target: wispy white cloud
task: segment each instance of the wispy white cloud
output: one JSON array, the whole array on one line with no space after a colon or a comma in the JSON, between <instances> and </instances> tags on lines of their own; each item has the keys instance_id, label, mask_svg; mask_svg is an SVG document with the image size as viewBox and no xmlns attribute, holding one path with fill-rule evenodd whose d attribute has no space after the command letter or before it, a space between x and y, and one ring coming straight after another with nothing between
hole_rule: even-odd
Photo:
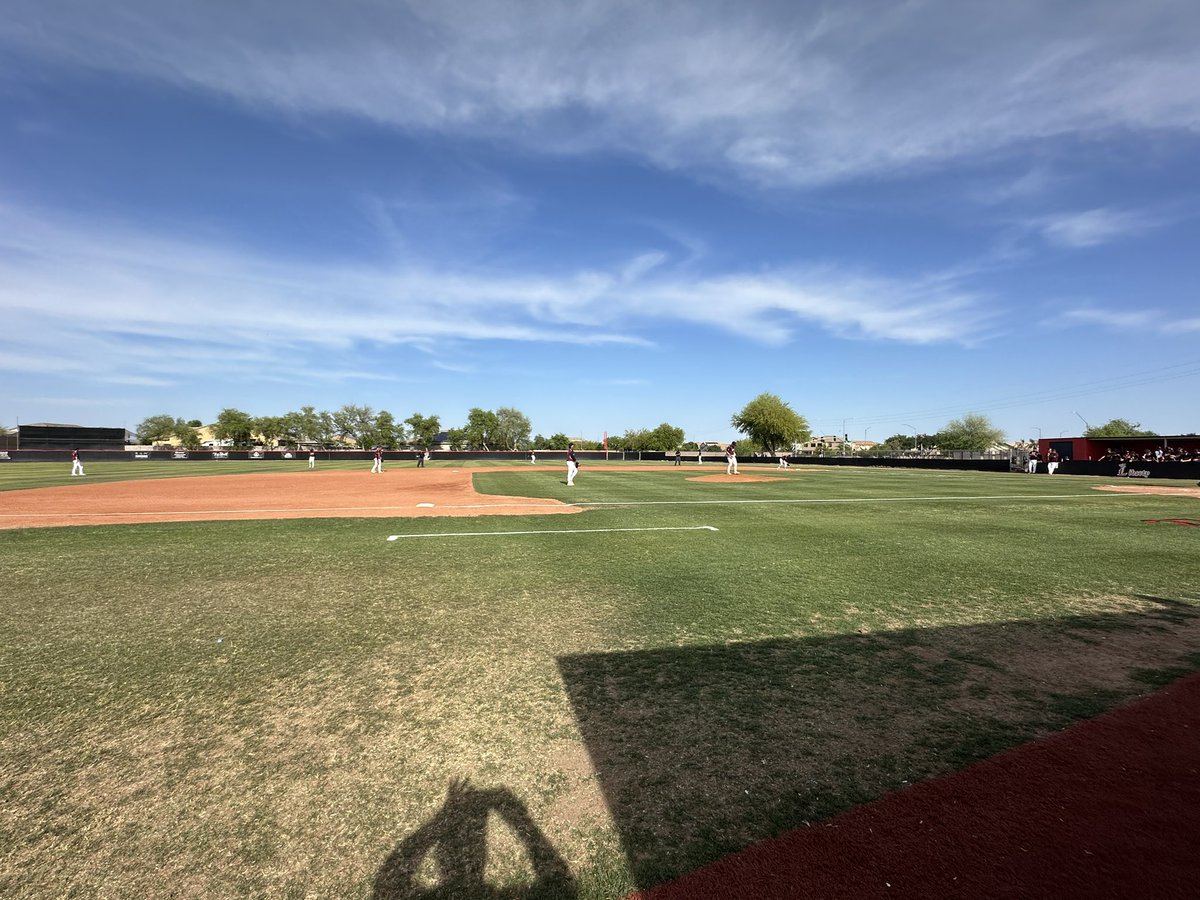
<instances>
[{"instance_id":1,"label":"wispy white cloud","mask_svg":"<svg viewBox=\"0 0 1200 900\"><path fill-rule=\"evenodd\" d=\"M1166 219L1147 212L1104 208L1083 211L1067 213L1037 219L1032 224L1050 243L1069 248L1085 248L1113 242L1122 238L1134 236L1165 224Z\"/></svg>"},{"instance_id":2,"label":"wispy white cloud","mask_svg":"<svg viewBox=\"0 0 1200 900\"><path fill-rule=\"evenodd\" d=\"M1065 312L1046 323L1052 326L1097 326L1118 332L1146 332L1172 335L1200 333L1200 317L1178 318L1176 314L1157 309L1113 310L1091 307L1080 307Z\"/></svg>"},{"instance_id":3,"label":"wispy white cloud","mask_svg":"<svg viewBox=\"0 0 1200 900\"><path fill-rule=\"evenodd\" d=\"M1057 4L1051 14L1036 0L1014 0L985 9L951 0L905 3L871 0L832 5L596 0L574 3L485 0L340 4L300 0L285 5L188 3L11 0L0 24L0 44L23 55L157 79L288 115L350 116L391 126L481 136L553 153L610 150L640 155L664 166L723 172L766 183L816 184L991 154L1044 138L1169 129L1197 132L1200 122L1200 6L1167 0Z\"/></svg>"},{"instance_id":4,"label":"wispy white cloud","mask_svg":"<svg viewBox=\"0 0 1200 900\"><path fill-rule=\"evenodd\" d=\"M59 222L43 214L0 207L0 313L6 325L0 351L0 368L171 381L207 369L226 377L299 373L333 380L373 377L369 371L347 363L360 348L410 347L429 354L479 341L652 347L664 326L687 323L736 335L749 341L780 345L813 328L847 338L914 343L969 342L982 336L990 314L956 279L936 277L908 281L839 271L831 268L702 276L667 265L665 253L648 252L610 267L559 274L279 261L222 248L166 239L109 223Z\"/></svg>"}]
</instances>

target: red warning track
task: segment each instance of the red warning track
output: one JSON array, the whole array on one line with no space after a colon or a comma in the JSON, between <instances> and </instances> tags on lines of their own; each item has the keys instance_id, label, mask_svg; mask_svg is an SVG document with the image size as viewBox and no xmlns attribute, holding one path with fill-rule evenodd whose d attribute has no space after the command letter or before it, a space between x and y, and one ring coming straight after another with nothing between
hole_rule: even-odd
<instances>
[{"instance_id":1,"label":"red warning track","mask_svg":"<svg viewBox=\"0 0 1200 900\"><path fill-rule=\"evenodd\" d=\"M824 822L757 845L672 882L633 895L634 900L708 900L736 897L776 900L787 898L1192 898L1200 896L1200 675L1193 675L1143 700L944 777L924 782Z\"/></svg>"}]
</instances>

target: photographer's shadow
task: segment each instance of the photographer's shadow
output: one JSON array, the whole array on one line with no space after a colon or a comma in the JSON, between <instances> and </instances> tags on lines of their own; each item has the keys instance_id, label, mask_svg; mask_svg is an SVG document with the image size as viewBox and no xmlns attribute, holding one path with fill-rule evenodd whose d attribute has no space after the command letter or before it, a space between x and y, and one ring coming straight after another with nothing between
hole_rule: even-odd
<instances>
[{"instance_id":1,"label":"photographer's shadow","mask_svg":"<svg viewBox=\"0 0 1200 900\"><path fill-rule=\"evenodd\" d=\"M510 791L503 788L477 789L466 780L450 782L445 803L433 818L399 844L380 868L374 883L373 900L447 900L453 898L478 898L482 900L549 900L553 898L575 898L578 888L564 860L534 822L525 805ZM524 847L533 872L533 883L498 888L486 882L488 817L493 811L504 821ZM428 886L418 875L427 858L433 858L438 876L438 883Z\"/></svg>"}]
</instances>

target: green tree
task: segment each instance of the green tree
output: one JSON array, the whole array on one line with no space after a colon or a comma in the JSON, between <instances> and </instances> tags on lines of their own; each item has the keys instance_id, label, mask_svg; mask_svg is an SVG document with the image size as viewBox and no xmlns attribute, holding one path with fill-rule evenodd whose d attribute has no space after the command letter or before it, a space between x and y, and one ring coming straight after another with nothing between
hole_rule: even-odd
<instances>
[{"instance_id":1,"label":"green tree","mask_svg":"<svg viewBox=\"0 0 1200 900\"><path fill-rule=\"evenodd\" d=\"M495 445L494 436L498 426L497 413L479 408L472 408L468 414L468 420L463 429L466 436L467 448L474 450L490 450L489 444Z\"/></svg>"},{"instance_id":2,"label":"green tree","mask_svg":"<svg viewBox=\"0 0 1200 900\"><path fill-rule=\"evenodd\" d=\"M170 441L174 434L176 421L175 417L165 414L160 414L147 417L137 426L136 433L139 444L150 444Z\"/></svg>"},{"instance_id":3,"label":"green tree","mask_svg":"<svg viewBox=\"0 0 1200 900\"><path fill-rule=\"evenodd\" d=\"M386 410L380 410L370 428L361 435L362 446L378 446L390 450L395 450L404 439L404 432L403 427L397 424L392 414Z\"/></svg>"},{"instance_id":4,"label":"green tree","mask_svg":"<svg viewBox=\"0 0 1200 900\"><path fill-rule=\"evenodd\" d=\"M651 432L651 449L666 451L672 451L681 447L684 436L684 429L676 427L664 422Z\"/></svg>"},{"instance_id":5,"label":"green tree","mask_svg":"<svg viewBox=\"0 0 1200 900\"><path fill-rule=\"evenodd\" d=\"M1141 430L1140 423L1132 423L1124 419L1113 419L1101 426L1087 428L1084 432L1084 437L1093 438L1137 436L1153 437L1157 434L1151 431Z\"/></svg>"},{"instance_id":6,"label":"green tree","mask_svg":"<svg viewBox=\"0 0 1200 900\"><path fill-rule=\"evenodd\" d=\"M260 437L264 447L269 450L275 448L287 430L287 421L285 417L279 416L263 416L252 419L252 431Z\"/></svg>"},{"instance_id":7,"label":"green tree","mask_svg":"<svg viewBox=\"0 0 1200 900\"><path fill-rule=\"evenodd\" d=\"M453 428L447 431L447 441L452 451L460 451L467 448L468 438L465 429Z\"/></svg>"},{"instance_id":8,"label":"green tree","mask_svg":"<svg viewBox=\"0 0 1200 900\"><path fill-rule=\"evenodd\" d=\"M495 424L492 436L495 447L516 450L528 444L531 431L531 421L519 410L509 407L501 407L495 411Z\"/></svg>"},{"instance_id":9,"label":"green tree","mask_svg":"<svg viewBox=\"0 0 1200 900\"><path fill-rule=\"evenodd\" d=\"M937 447L943 451L985 451L1000 443L1003 438L1003 432L994 426L987 417L979 414L967 414L961 419L952 420L934 437Z\"/></svg>"},{"instance_id":10,"label":"green tree","mask_svg":"<svg viewBox=\"0 0 1200 900\"><path fill-rule=\"evenodd\" d=\"M232 441L234 446L238 448L245 448L251 445L254 429L254 420L249 414L235 408L226 408L221 411L213 428L213 435L215 439L223 441Z\"/></svg>"},{"instance_id":11,"label":"green tree","mask_svg":"<svg viewBox=\"0 0 1200 900\"><path fill-rule=\"evenodd\" d=\"M545 446L548 449L558 449L565 450L570 442L569 437L560 432L552 435L546 439ZM612 440L610 437L610 445Z\"/></svg>"},{"instance_id":12,"label":"green tree","mask_svg":"<svg viewBox=\"0 0 1200 900\"><path fill-rule=\"evenodd\" d=\"M343 438L348 439L360 447L372 446L363 442L375 426L375 413L371 407L346 404L331 414L331 419L335 433Z\"/></svg>"},{"instance_id":13,"label":"green tree","mask_svg":"<svg viewBox=\"0 0 1200 900\"><path fill-rule=\"evenodd\" d=\"M613 450L640 451L651 449L651 432L646 429L627 429L622 435L609 437L609 448Z\"/></svg>"},{"instance_id":14,"label":"green tree","mask_svg":"<svg viewBox=\"0 0 1200 900\"><path fill-rule=\"evenodd\" d=\"M437 415L425 416L419 413L415 413L403 422L410 428L412 436L412 442L415 446L428 448L434 446L437 442L437 438L441 431L440 419Z\"/></svg>"},{"instance_id":15,"label":"green tree","mask_svg":"<svg viewBox=\"0 0 1200 900\"><path fill-rule=\"evenodd\" d=\"M806 440L811 436L811 431L805 418L793 411L789 405L776 395L763 392L747 404L742 411L731 418L731 425L769 453L774 453L777 448L788 447Z\"/></svg>"},{"instance_id":16,"label":"green tree","mask_svg":"<svg viewBox=\"0 0 1200 900\"><path fill-rule=\"evenodd\" d=\"M197 427L190 423L195 420L188 421L181 419L175 419L173 433L183 448L190 450L199 450L202 446L200 435Z\"/></svg>"}]
</instances>

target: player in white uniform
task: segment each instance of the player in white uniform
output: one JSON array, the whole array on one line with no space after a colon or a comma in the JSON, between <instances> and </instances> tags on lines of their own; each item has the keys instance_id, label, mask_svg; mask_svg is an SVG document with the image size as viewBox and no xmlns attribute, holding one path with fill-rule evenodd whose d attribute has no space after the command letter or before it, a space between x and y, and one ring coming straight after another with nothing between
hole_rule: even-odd
<instances>
[{"instance_id":1,"label":"player in white uniform","mask_svg":"<svg viewBox=\"0 0 1200 900\"><path fill-rule=\"evenodd\" d=\"M568 446L566 454L567 468L567 485L572 486L578 470L578 466L573 443Z\"/></svg>"},{"instance_id":2,"label":"player in white uniform","mask_svg":"<svg viewBox=\"0 0 1200 900\"><path fill-rule=\"evenodd\" d=\"M726 449L727 465L727 475L732 474L738 474L736 450L736 442L732 442Z\"/></svg>"}]
</instances>

